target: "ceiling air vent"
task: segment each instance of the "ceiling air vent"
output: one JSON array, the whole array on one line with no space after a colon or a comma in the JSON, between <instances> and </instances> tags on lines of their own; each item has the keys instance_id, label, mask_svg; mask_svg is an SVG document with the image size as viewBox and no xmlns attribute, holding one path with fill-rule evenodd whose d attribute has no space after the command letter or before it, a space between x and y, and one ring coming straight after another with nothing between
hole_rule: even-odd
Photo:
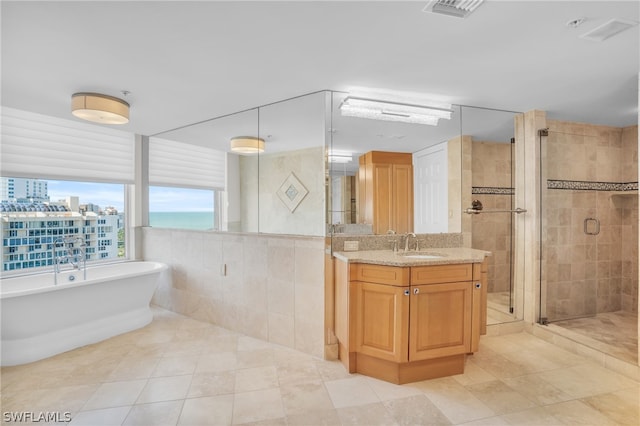
<instances>
[{"instance_id":1,"label":"ceiling air vent","mask_svg":"<svg viewBox=\"0 0 640 426\"><path fill-rule=\"evenodd\" d=\"M480 6L485 0L431 0L423 10L425 12L436 13L461 18L465 18Z\"/></svg>"},{"instance_id":2,"label":"ceiling air vent","mask_svg":"<svg viewBox=\"0 0 640 426\"><path fill-rule=\"evenodd\" d=\"M600 42L605 40L621 32L638 24L637 22L633 21L626 20L620 19L612 19L607 22L580 36L582 38L593 41Z\"/></svg>"}]
</instances>

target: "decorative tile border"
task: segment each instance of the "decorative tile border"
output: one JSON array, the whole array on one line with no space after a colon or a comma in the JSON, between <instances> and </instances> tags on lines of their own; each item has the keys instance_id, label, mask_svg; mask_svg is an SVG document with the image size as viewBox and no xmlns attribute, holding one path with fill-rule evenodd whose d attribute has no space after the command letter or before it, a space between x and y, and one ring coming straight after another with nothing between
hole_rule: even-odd
<instances>
[{"instance_id":1,"label":"decorative tile border","mask_svg":"<svg viewBox=\"0 0 640 426\"><path fill-rule=\"evenodd\" d=\"M515 191L514 188L506 187L472 187L472 194L498 195L514 195Z\"/></svg>"},{"instance_id":2,"label":"decorative tile border","mask_svg":"<svg viewBox=\"0 0 640 426\"><path fill-rule=\"evenodd\" d=\"M564 180L555 180L547 179L547 189L576 190L584 190L607 191L627 191L638 190L638 182L619 183L605 182L574 181Z\"/></svg>"}]
</instances>

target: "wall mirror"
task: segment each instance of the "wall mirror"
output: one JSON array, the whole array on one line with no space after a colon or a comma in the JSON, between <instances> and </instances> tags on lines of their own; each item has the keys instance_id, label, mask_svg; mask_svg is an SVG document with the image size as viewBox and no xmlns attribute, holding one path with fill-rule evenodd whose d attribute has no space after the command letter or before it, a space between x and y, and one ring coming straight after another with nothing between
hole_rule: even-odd
<instances>
[{"instance_id":1,"label":"wall mirror","mask_svg":"<svg viewBox=\"0 0 640 426\"><path fill-rule=\"evenodd\" d=\"M306 235L323 236L325 228L325 106L328 93L323 91L264 106L259 108L259 137L265 141L265 151L259 155L259 167L241 168L242 175L258 181L258 194L242 193L248 200L257 199L259 205L258 230L263 233Z\"/></svg>"},{"instance_id":2,"label":"wall mirror","mask_svg":"<svg viewBox=\"0 0 640 426\"><path fill-rule=\"evenodd\" d=\"M242 197L242 193L258 193L258 182L257 177L250 178L241 174L240 170L241 160L246 166L248 162L257 168L258 154L248 155L235 154L231 152L231 139L238 137L256 137L259 133L259 108L249 110L205 121L155 135L160 138L208 147L227 153L226 176L225 190L219 194L217 206L219 210L219 222L218 226L221 231L248 232L259 232L258 225L259 208L257 199Z\"/></svg>"},{"instance_id":3,"label":"wall mirror","mask_svg":"<svg viewBox=\"0 0 640 426\"><path fill-rule=\"evenodd\" d=\"M373 228L359 217L358 184L359 158L371 151L410 153L415 168L413 222L413 231L421 233L462 232L471 236L472 218L462 212L471 204L472 166L486 163L472 160L471 141L494 141L509 142L513 135L513 117L515 113L453 105L451 120L441 119L437 126L375 120L343 116L339 109L347 94L342 92L321 91L198 123L156 135L161 138L212 147L227 153L227 178L226 187L220 198L221 231L323 236L329 232L348 233L374 233ZM257 154L240 154L230 151L231 139L246 136L264 141L264 151ZM501 182L487 186L507 185ZM437 211L430 207L438 205Z\"/></svg>"},{"instance_id":4,"label":"wall mirror","mask_svg":"<svg viewBox=\"0 0 640 426\"><path fill-rule=\"evenodd\" d=\"M220 211L220 231L251 232L319 236L325 236L325 127L328 92L322 91L205 121L155 135L155 137L210 147L226 153L226 179L225 190L220 192L218 207ZM252 146L261 145L259 153L248 148L243 152L233 151L232 146L248 145Z\"/></svg>"},{"instance_id":5,"label":"wall mirror","mask_svg":"<svg viewBox=\"0 0 640 426\"><path fill-rule=\"evenodd\" d=\"M517 161L515 146L519 141L515 129L516 116L522 113L464 106L461 110L462 122L461 127L465 186L471 186L463 191L463 211L475 205L482 206L481 214L463 214L463 227L470 232L470 244L472 248L490 251L493 255L488 258L488 323L497 323L511 321L522 318L523 298L523 288L515 286L516 228L516 214L513 210L520 206L516 206L516 168L521 162Z\"/></svg>"},{"instance_id":6,"label":"wall mirror","mask_svg":"<svg viewBox=\"0 0 640 426\"><path fill-rule=\"evenodd\" d=\"M340 108L348 93L331 92L330 148L328 153L330 190L327 217L331 232L350 234L381 234L396 226L392 224L375 225L376 219L363 211L380 208L369 205L374 202L363 194L363 180L375 179L363 173L359 159L369 152L391 152L408 154L399 161L413 163L412 206L405 201L391 202L389 209L400 209L399 204L405 204L402 208L410 209L412 225L398 224L394 231L426 233L461 232L462 161L460 107L453 105L451 119L440 119L436 126L370 119L342 115Z\"/></svg>"}]
</instances>

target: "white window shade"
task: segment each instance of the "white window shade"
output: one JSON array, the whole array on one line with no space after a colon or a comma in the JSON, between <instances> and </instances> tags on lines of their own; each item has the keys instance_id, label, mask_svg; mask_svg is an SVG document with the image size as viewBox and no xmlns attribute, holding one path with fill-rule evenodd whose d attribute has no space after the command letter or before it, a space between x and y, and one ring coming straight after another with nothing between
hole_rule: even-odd
<instances>
[{"instance_id":1,"label":"white window shade","mask_svg":"<svg viewBox=\"0 0 640 426\"><path fill-rule=\"evenodd\" d=\"M3 176L116 183L132 183L134 179L134 135L130 133L54 117L3 107L0 152L1 173Z\"/></svg>"},{"instance_id":2,"label":"white window shade","mask_svg":"<svg viewBox=\"0 0 640 426\"><path fill-rule=\"evenodd\" d=\"M201 189L212 189L225 190L225 174L226 156L225 152L197 145L151 137L149 141L149 184L156 186L166 186Z\"/></svg>"}]
</instances>

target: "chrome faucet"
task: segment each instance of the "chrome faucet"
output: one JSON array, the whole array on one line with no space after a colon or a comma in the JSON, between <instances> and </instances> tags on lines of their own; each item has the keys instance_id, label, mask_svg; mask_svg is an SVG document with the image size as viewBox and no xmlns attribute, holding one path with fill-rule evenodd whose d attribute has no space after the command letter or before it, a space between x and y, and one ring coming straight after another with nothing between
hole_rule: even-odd
<instances>
[{"instance_id":1,"label":"chrome faucet","mask_svg":"<svg viewBox=\"0 0 640 426\"><path fill-rule=\"evenodd\" d=\"M73 246L69 243L66 248L66 257L68 262L72 265L73 269L79 269L79 265L78 256L74 254L73 250Z\"/></svg>"},{"instance_id":2,"label":"chrome faucet","mask_svg":"<svg viewBox=\"0 0 640 426\"><path fill-rule=\"evenodd\" d=\"M82 237L78 236L67 236L65 237L59 237L54 240L52 245L54 272L54 285L57 285L57 276L60 271L60 264L65 263L70 264L74 270L80 270L80 266L82 261L83 279L86 280L86 245ZM59 257L57 249L61 244L65 254Z\"/></svg>"},{"instance_id":3,"label":"chrome faucet","mask_svg":"<svg viewBox=\"0 0 640 426\"><path fill-rule=\"evenodd\" d=\"M393 247L392 249L394 253L397 253L398 251L398 241L396 237L393 241ZM391 235L395 235L396 233L396 231L389 229L387 232L387 234Z\"/></svg>"},{"instance_id":4,"label":"chrome faucet","mask_svg":"<svg viewBox=\"0 0 640 426\"><path fill-rule=\"evenodd\" d=\"M62 260L65 256L58 256L58 252L57 249L59 244L62 244L64 249L64 238L60 237L58 237L53 241L52 248L52 256L54 268L54 276L56 276L60 271L60 264Z\"/></svg>"},{"instance_id":5,"label":"chrome faucet","mask_svg":"<svg viewBox=\"0 0 640 426\"><path fill-rule=\"evenodd\" d=\"M407 252L409 251L409 240L411 236L415 238L416 238L416 250L418 246L417 239L417 237L415 233L407 233L405 239L405 247L404 251Z\"/></svg>"}]
</instances>

